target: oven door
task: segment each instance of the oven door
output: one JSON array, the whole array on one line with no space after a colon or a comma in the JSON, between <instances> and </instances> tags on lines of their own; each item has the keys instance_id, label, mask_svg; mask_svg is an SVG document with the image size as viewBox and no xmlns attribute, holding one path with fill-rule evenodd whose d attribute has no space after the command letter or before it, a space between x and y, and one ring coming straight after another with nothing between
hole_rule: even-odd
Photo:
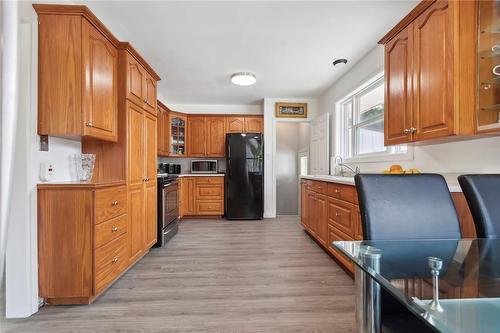
<instances>
[{"instance_id":1,"label":"oven door","mask_svg":"<svg viewBox=\"0 0 500 333\"><path fill-rule=\"evenodd\" d=\"M162 205L163 210L162 229L163 229L168 225L174 221L179 217L179 200L178 181L174 181L170 183L163 185L162 193L163 207Z\"/></svg>"}]
</instances>

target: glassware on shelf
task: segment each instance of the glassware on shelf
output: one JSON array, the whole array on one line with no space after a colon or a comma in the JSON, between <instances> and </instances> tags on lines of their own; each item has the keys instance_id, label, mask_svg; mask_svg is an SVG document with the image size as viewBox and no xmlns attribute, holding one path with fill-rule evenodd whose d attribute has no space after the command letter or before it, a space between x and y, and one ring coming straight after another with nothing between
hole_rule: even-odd
<instances>
[{"instance_id":1,"label":"glassware on shelf","mask_svg":"<svg viewBox=\"0 0 500 333\"><path fill-rule=\"evenodd\" d=\"M76 165L77 176L79 181L90 181L92 177L95 164L95 160L96 156L95 154L77 154L75 159Z\"/></svg>"},{"instance_id":2,"label":"glassware on shelf","mask_svg":"<svg viewBox=\"0 0 500 333\"><path fill-rule=\"evenodd\" d=\"M500 1L478 1L478 33L479 31L477 49L478 55L477 59L478 63L478 82L477 121L479 131L495 130L500 128L500 26Z\"/></svg>"}]
</instances>

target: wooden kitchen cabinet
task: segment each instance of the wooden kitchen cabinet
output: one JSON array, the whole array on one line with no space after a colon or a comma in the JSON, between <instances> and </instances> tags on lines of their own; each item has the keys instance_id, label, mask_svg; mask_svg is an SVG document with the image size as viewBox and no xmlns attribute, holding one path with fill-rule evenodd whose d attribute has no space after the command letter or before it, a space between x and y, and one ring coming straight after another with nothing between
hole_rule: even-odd
<instances>
[{"instance_id":1,"label":"wooden kitchen cabinet","mask_svg":"<svg viewBox=\"0 0 500 333\"><path fill-rule=\"evenodd\" d=\"M257 133L263 133L263 116L226 116L226 133L242 133L246 132Z\"/></svg>"},{"instance_id":2,"label":"wooden kitchen cabinet","mask_svg":"<svg viewBox=\"0 0 500 333\"><path fill-rule=\"evenodd\" d=\"M129 52L124 52L121 59L125 74L126 98L140 107L156 116L157 110L156 85L156 81L159 80L159 77L151 75L140 60ZM122 49L130 49L131 47L129 43L120 43L119 48Z\"/></svg>"},{"instance_id":3,"label":"wooden kitchen cabinet","mask_svg":"<svg viewBox=\"0 0 500 333\"><path fill-rule=\"evenodd\" d=\"M385 145L391 145L407 143L412 140L412 133L408 132L412 125L412 81L413 75L412 71L413 55L413 24L411 24L400 32L386 45L385 52L385 98L384 125Z\"/></svg>"},{"instance_id":4,"label":"wooden kitchen cabinet","mask_svg":"<svg viewBox=\"0 0 500 333\"><path fill-rule=\"evenodd\" d=\"M245 119L244 117L234 116L230 116L226 117L226 133L241 133L245 131Z\"/></svg>"},{"instance_id":5,"label":"wooden kitchen cabinet","mask_svg":"<svg viewBox=\"0 0 500 333\"><path fill-rule=\"evenodd\" d=\"M72 6L33 4L38 16L39 25L38 36L39 40L38 59L38 134L71 138L84 137L116 142L118 130L118 66L119 62L117 49L118 41L85 6Z\"/></svg>"},{"instance_id":6,"label":"wooden kitchen cabinet","mask_svg":"<svg viewBox=\"0 0 500 333\"><path fill-rule=\"evenodd\" d=\"M187 129L188 127L187 136L188 143L187 146L188 156L193 157L202 157L206 156L206 142L207 138L206 121L206 117L200 116L188 116Z\"/></svg>"},{"instance_id":7,"label":"wooden kitchen cabinet","mask_svg":"<svg viewBox=\"0 0 500 333\"><path fill-rule=\"evenodd\" d=\"M157 116L157 128L158 144L157 142L158 150L158 156L169 156L170 148L170 129L169 114L169 110L164 104L157 100L158 109Z\"/></svg>"},{"instance_id":8,"label":"wooden kitchen cabinet","mask_svg":"<svg viewBox=\"0 0 500 333\"><path fill-rule=\"evenodd\" d=\"M184 176L180 178L180 206L181 216L222 216L224 213L224 177L218 176Z\"/></svg>"},{"instance_id":9,"label":"wooden kitchen cabinet","mask_svg":"<svg viewBox=\"0 0 500 333\"><path fill-rule=\"evenodd\" d=\"M89 304L129 267L127 212L128 207L125 181L98 184L92 183L47 183L38 185L38 255L39 277L39 295L50 304Z\"/></svg>"},{"instance_id":10,"label":"wooden kitchen cabinet","mask_svg":"<svg viewBox=\"0 0 500 333\"><path fill-rule=\"evenodd\" d=\"M212 157L225 157L225 118L220 116L211 116L206 118L206 130L207 136L206 145L206 155Z\"/></svg>"},{"instance_id":11,"label":"wooden kitchen cabinet","mask_svg":"<svg viewBox=\"0 0 500 333\"><path fill-rule=\"evenodd\" d=\"M384 123L385 145L438 140L452 140L457 138L476 134L476 123L477 111L476 102L477 94L476 90L477 70L475 50L477 46L477 1L443 1L423 1L387 34L378 42L385 45L385 119Z\"/></svg>"}]
</instances>

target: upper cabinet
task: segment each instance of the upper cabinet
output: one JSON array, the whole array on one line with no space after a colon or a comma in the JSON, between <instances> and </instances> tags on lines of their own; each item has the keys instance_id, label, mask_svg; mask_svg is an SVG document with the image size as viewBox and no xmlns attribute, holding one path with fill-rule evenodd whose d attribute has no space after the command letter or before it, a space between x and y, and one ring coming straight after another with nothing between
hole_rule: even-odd
<instances>
[{"instance_id":1,"label":"upper cabinet","mask_svg":"<svg viewBox=\"0 0 500 333\"><path fill-rule=\"evenodd\" d=\"M216 157L225 157L225 117L219 116L211 116L207 117L206 124L207 142L207 146L206 150L207 156Z\"/></svg>"},{"instance_id":2,"label":"upper cabinet","mask_svg":"<svg viewBox=\"0 0 500 333\"><path fill-rule=\"evenodd\" d=\"M478 120L478 130L481 132L498 131L500 128L500 31L500 5L498 1L479 1L478 47Z\"/></svg>"},{"instance_id":3,"label":"upper cabinet","mask_svg":"<svg viewBox=\"0 0 500 333\"><path fill-rule=\"evenodd\" d=\"M85 6L44 5L33 4L39 19L38 100L38 134L71 138L78 137L88 137L117 142L118 90L118 41L95 17Z\"/></svg>"},{"instance_id":4,"label":"upper cabinet","mask_svg":"<svg viewBox=\"0 0 500 333\"><path fill-rule=\"evenodd\" d=\"M169 139L170 133L169 110L164 104L157 100L157 111L158 109L157 117L157 121L158 151L158 156L168 156L170 151L170 137Z\"/></svg>"},{"instance_id":5,"label":"upper cabinet","mask_svg":"<svg viewBox=\"0 0 500 333\"><path fill-rule=\"evenodd\" d=\"M188 115L188 156L193 157L225 157L225 118L220 116L196 116Z\"/></svg>"},{"instance_id":6,"label":"upper cabinet","mask_svg":"<svg viewBox=\"0 0 500 333\"><path fill-rule=\"evenodd\" d=\"M126 83L126 98L155 116L156 115L157 109L157 82L159 79L152 71L147 69L145 62L138 60L140 59L129 43L120 43L120 48L124 48L128 50L123 58L121 59L124 72L126 76L125 85Z\"/></svg>"},{"instance_id":7,"label":"upper cabinet","mask_svg":"<svg viewBox=\"0 0 500 333\"><path fill-rule=\"evenodd\" d=\"M188 136L187 134L188 143L187 147L188 151L188 156L199 157L206 156L206 142L207 138L206 123L206 117L200 116L188 116Z\"/></svg>"},{"instance_id":8,"label":"upper cabinet","mask_svg":"<svg viewBox=\"0 0 500 333\"><path fill-rule=\"evenodd\" d=\"M477 37L477 1L422 1L378 43L385 44L385 145L434 140L453 139L460 136L470 136L477 133L476 78L477 72L476 59Z\"/></svg>"},{"instance_id":9,"label":"upper cabinet","mask_svg":"<svg viewBox=\"0 0 500 333\"><path fill-rule=\"evenodd\" d=\"M187 116L174 112L169 112L169 125L170 135L169 139L170 145L170 149L169 156L185 157L187 153L186 150L186 136Z\"/></svg>"},{"instance_id":10,"label":"upper cabinet","mask_svg":"<svg viewBox=\"0 0 500 333\"><path fill-rule=\"evenodd\" d=\"M226 133L241 133L248 132L259 133L263 133L263 116L226 116Z\"/></svg>"}]
</instances>

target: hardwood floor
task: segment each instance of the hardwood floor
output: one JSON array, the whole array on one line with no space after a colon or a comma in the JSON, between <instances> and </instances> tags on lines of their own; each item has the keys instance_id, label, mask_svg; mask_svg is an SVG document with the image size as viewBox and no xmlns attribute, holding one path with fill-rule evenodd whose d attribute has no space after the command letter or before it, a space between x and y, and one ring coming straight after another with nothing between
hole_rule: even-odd
<instances>
[{"instance_id":1,"label":"hardwood floor","mask_svg":"<svg viewBox=\"0 0 500 333\"><path fill-rule=\"evenodd\" d=\"M5 332L244 332L354 332L354 283L334 261L303 232L297 217L282 217L261 221L187 220L181 224L179 233L165 248L154 249L93 304L89 306L46 306L30 318L21 320L7 320L4 326Z\"/></svg>"}]
</instances>

